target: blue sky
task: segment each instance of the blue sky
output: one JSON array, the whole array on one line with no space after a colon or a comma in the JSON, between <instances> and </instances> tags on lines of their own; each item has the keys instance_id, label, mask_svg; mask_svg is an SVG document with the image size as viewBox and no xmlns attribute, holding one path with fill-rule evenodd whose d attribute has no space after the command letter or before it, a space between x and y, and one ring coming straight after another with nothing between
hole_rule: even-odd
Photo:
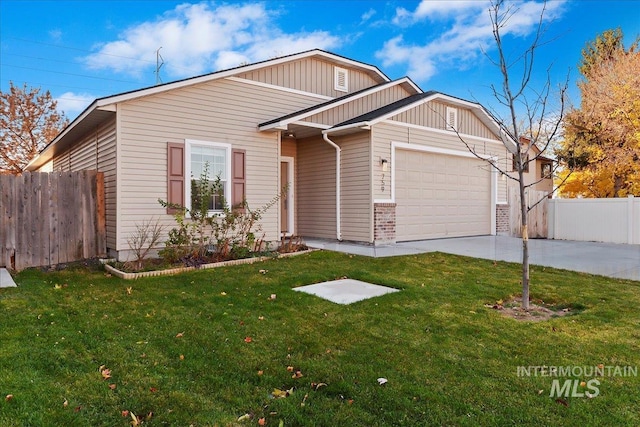
<instances>
[{"instance_id":1,"label":"blue sky","mask_svg":"<svg viewBox=\"0 0 640 427\"><path fill-rule=\"evenodd\" d=\"M491 83L499 83L499 73L482 52L495 55L487 13L488 2L480 0L462 1L377 1L292 1L245 2L105 1L35 1L1 0L0 5L0 87L6 92L10 81L49 90L71 120L96 98L155 85L156 49L165 61L160 71L161 82L167 82L318 47L377 67L393 79L407 75L425 90L435 90L463 98L476 100L491 108L498 106L488 88ZM536 82L545 77L548 66L553 65L551 77L554 83L561 83L570 72L570 101L579 104L576 65L580 59L582 48L604 30L621 27L627 47L640 33L640 1L553 1L547 2L544 23L547 27L544 39L549 42L540 48L536 60ZM524 0L513 3L518 9L505 32L505 49L511 55L516 55L528 45L542 6L538 0Z\"/></svg>"}]
</instances>

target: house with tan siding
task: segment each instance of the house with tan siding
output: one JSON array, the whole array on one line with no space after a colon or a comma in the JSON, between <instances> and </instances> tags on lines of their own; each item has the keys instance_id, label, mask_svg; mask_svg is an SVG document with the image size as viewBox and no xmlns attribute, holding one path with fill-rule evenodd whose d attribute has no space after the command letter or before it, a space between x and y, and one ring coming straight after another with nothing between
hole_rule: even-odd
<instances>
[{"instance_id":1,"label":"house with tan siding","mask_svg":"<svg viewBox=\"0 0 640 427\"><path fill-rule=\"evenodd\" d=\"M492 159L505 169L511 157L499 125L481 105L433 91L425 92L407 77L391 81L378 67L320 50L313 50L178 81L97 99L64 130L27 166L28 170L67 171L93 169L104 172L108 254L123 260L130 256L127 240L141 223L155 217L172 227L174 217L158 203L158 199L189 206L191 180L198 177L204 163L210 166L212 176L221 175L225 198L233 204L246 200L250 207L263 206L286 187L286 196L263 215L262 226L267 241L278 242L283 235L345 240L374 244L423 239L496 234L496 210L506 204L507 183L485 159Z\"/></svg>"}]
</instances>

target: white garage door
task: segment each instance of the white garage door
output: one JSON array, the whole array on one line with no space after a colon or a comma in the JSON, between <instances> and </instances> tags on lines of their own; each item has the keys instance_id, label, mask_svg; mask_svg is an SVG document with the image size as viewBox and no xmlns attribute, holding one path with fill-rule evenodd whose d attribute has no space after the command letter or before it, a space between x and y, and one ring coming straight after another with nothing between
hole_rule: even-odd
<instances>
[{"instance_id":1,"label":"white garage door","mask_svg":"<svg viewBox=\"0 0 640 427\"><path fill-rule=\"evenodd\" d=\"M434 238L488 235L491 231L491 179L489 167L484 161L474 158L396 149L395 163L396 229L396 241L405 241Z\"/></svg>"}]
</instances>

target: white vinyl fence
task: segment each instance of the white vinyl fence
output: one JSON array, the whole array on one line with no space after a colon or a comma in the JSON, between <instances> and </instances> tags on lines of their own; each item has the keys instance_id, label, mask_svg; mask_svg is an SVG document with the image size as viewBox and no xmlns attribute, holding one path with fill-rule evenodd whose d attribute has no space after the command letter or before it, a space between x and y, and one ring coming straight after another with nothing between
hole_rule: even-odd
<instances>
[{"instance_id":1,"label":"white vinyl fence","mask_svg":"<svg viewBox=\"0 0 640 427\"><path fill-rule=\"evenodd\" d=\"M555 199L549 200L548 209L548 238L552 239L601 242L631 244L640 244L640 198L629 197L627 198L588 199Z\"/></svg>"}]
</instances>

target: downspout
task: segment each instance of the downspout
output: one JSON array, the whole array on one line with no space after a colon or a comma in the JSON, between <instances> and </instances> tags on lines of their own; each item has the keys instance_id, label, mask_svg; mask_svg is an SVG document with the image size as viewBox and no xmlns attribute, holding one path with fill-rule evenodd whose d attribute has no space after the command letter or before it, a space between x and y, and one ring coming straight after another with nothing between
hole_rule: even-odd
<instances>
[{"instance_id":1,"label":"downspout","mask_svg":"<svg viewBox=\"0 0 640 427\"><path fill-rule=\"evenodd\" d=\"M341 186L341 175L340 171L341 167L341 148L336 144L332 141L329 138L326 131L322 131L323 139L330 145L335 148L336 152L336 233L338 241L342 241L341 224L341 194L340 190Z\"/></svg>"}]
</instances>

